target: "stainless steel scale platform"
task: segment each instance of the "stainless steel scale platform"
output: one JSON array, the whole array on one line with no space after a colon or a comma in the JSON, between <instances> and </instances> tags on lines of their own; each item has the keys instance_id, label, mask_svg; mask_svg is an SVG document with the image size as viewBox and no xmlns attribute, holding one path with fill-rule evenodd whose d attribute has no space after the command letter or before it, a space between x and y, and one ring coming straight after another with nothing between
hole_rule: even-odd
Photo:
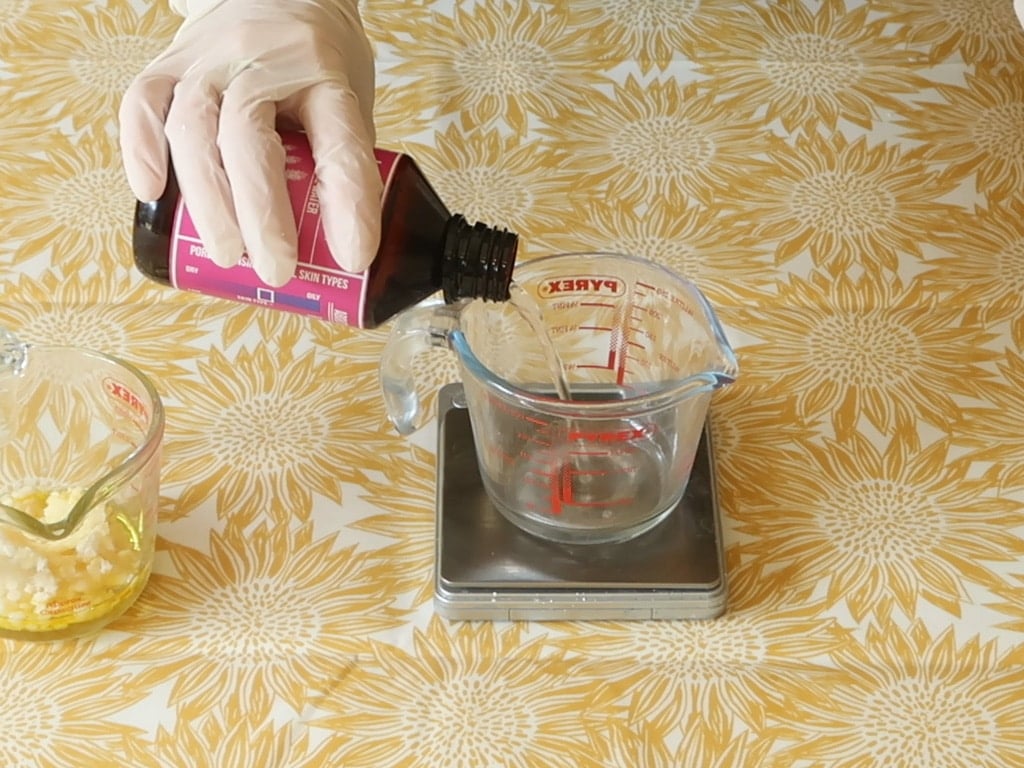
<instances>
[{"instance_id":1,"label":"stainless steel scale platform","mask_svg":"<svg viewBox=\"0 0 1024 768\"><path fill-rule=\"evenodd\" d=\"M724 613L727 593L710 437L705 429L684 497L674 511L655 528L627 542L612 544L569 545L539 539L509 522L493 507L484 491L477 466L468 411L462 405L462 385L450 384L440 390L438 405L438 464L434 607L439 614L452 620L589 620L708 619Z\"/></svg>"}]
</instances>

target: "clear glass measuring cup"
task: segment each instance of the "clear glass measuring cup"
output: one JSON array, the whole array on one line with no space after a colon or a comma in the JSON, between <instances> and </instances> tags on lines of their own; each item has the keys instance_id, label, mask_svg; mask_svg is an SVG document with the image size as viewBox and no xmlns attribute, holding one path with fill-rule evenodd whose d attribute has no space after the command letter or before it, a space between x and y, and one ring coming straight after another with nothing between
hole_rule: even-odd
<instances>
[{"instance_id":1,"label":"clear glass measuring cup","mask_svg":"<svg viewBox=\"0 0 1024 768\"><path fill-rule=\"evenodd\" d=\"M574 253L543 257L519 264L514 274L512 301L420 306L397 317L380 363L381 384L388 412L399 433L408 434L425 423L415 365L417 355L436 346L448 346L457 357L484 487L496 508L510 521L541 538L572 543L624 541L654 527L678 504L685 490L713 391L732 382L738 373L737 360L711 305L693 283L659 265L631 256L607 253ZM545 333L561 363L571 399L558 396L558 365L543 342Z\"/></svg>"},{"instance_id":2,"label":"clear glass measuring cup","mask_svg":"<svg viewBox=\"0 0 1024 768\"><path fill-rule=\"evenodd\" d=\"M151 382L135 367L109 356L79 348L25 344L0 329L0 635L20 639L52 639L82 635L97 630L124 612L135 600L148 580L153 558L158 500L160 452L164 426L163 404Z\"/></svg>"}]
</instances>

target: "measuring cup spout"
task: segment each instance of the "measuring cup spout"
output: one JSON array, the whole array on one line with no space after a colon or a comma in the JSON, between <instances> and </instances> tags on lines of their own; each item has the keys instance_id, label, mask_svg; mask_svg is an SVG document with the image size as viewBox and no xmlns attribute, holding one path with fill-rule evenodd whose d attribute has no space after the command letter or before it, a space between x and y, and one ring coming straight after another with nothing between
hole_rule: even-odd
<instances>
[{"instance_id":1,"label":"measuring cup spout","mask_svg":"<svg viewBox=\"0 0 1024 768\"><path fill-rule=\"evenodd\" d=\"M736 378L735 374L730 374L719 372L711 374L714 380L713 389L717 389L735 382Z\"/></svg>"},{"instance_id":2,"label":"measuring cup spout","mask_svg":"<svg viewBox=\"0 0 1024 768\"><path fill-rule=\"evenodd\" d=\"M738 367L733 367L728 370L711 370L692 375L682 380L674 382L651 382L644 385L634 385L631 390L631 394L635 397L652 397L660 402L672 403L681 401L701 395L710 393L735 382L738 374Z\"/></svg>"},{"instance_id":3,"label":"measuring cup spout","mask_svg":"<svg viewBox=\"0 0 1024 768\"><path fill-rule=\"evenodd\" d=\"M670 400L678 401L712 392L735 382L739 374L739 364L729 341L712 308L701 294L694 293L694 297L703 310L703 322L701 326L701 335L706 335L707 345L697 345L698 350L692 359L693 365L699 365L705 369L675 381L663 381L653 380L643 385L634 386L636 390L650 394L662 393L668 396Z\"/></svg>"},{"instance_id":4,"label":"measuring cup spout","mask_svg":"<svg viewBox=\"0 0 1024 768\"><path fill-rule=\"evenodd\" d=\"M709 381L710 389L715 390L731 384L735 382L739 373L739 366L733 350L725 339L721 329L717 329L719 337L719 352L721 356L717 363L715 368L706 372L705 376Z\"/></svg>"},{"instance_id":5,"label":"measuring cup spout","mask_svg":"<svg viewBox=\"0 0 1024 768\"><path fill-rule=\"evenodd\" d=\"M705 383L700 391L709 392L720 389L735 382L738 372L735 368L730 371L712 371L702 375Z\"/></svg>"},{"instance_id":6,"label":"measuring cup spout","mask_svg":"<svg viewBox=\"0 0 1024 768\"><path fill-rule=\"evenodd\" d=\"M691 284L688 288L702 311L704 328L712 345L709 350L713 359L706 362L707 367L705 371L693 377L695 393L710 392L729 385L735 382L739 373L739 365L734 351L714 310L703 294Z\"/></svg>"}]
</instances>

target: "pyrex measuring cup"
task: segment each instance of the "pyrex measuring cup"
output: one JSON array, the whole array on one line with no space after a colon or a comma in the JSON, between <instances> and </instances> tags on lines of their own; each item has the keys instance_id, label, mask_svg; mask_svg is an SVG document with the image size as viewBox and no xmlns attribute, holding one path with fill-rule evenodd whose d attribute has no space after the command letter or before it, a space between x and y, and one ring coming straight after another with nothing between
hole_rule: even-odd
<instances>
[{"instance_id":1,"label":"pyrex measuring cup","mask_svg":"<svg viewBox=\"0 0 1024 768\"><path fill-rule=\"evenodd\" d=\"M164 414L160 398L149 380L137 368L106 355L77 348L23 344L0 330L0 636L24 639L53 639L90 633L113 620L132 604L148 580L153 559Z\"/></svg>"},{"instance_id":2,"label":"pyrex measuring cup","mask_svg":"<svg viewBox=\"0 0 1024 768\"><path fill-rule=\"evenodd\" d=\"M555 541L584 543L626 540L653 527L677 505L685 490L713 391L732 382L738 371L737 361L711 306L695 285L661 266L635 257L605 253L551 255L520 264L514 274L513 301L428 306L406 311L395 322L381 362L381 383L390 418L401 433L410 433L425 421L413 369L414 357L432 346L448 346L457 356L484 486L493 504L507 519L533 534ZM572 399L565 400L556 395L555 375L540 335L546 333L561 362ZM528 321L531 303L541 318L535 329Z\"/></svg>"}]
</instances>

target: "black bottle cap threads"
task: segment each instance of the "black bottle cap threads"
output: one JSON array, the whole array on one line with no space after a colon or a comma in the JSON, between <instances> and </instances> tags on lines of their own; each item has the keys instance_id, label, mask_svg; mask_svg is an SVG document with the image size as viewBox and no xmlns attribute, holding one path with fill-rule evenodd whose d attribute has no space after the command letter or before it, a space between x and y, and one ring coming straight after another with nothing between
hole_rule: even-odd
<instances>
[{"instance_id":1,"label":"black bottle cap threads","mask_svg":"<svg viewBox=\"0 0 1024 768\"><path fill-rule=\"evenodd\" d=\"M517 252L518 237L513 233L479 223L470 225L463 216L456 214L447 223L444 234L442 270L442 286L444 301L449 304L464 298L480 298L492 301L507 301Z\"/></svg>"}]
</instances>

